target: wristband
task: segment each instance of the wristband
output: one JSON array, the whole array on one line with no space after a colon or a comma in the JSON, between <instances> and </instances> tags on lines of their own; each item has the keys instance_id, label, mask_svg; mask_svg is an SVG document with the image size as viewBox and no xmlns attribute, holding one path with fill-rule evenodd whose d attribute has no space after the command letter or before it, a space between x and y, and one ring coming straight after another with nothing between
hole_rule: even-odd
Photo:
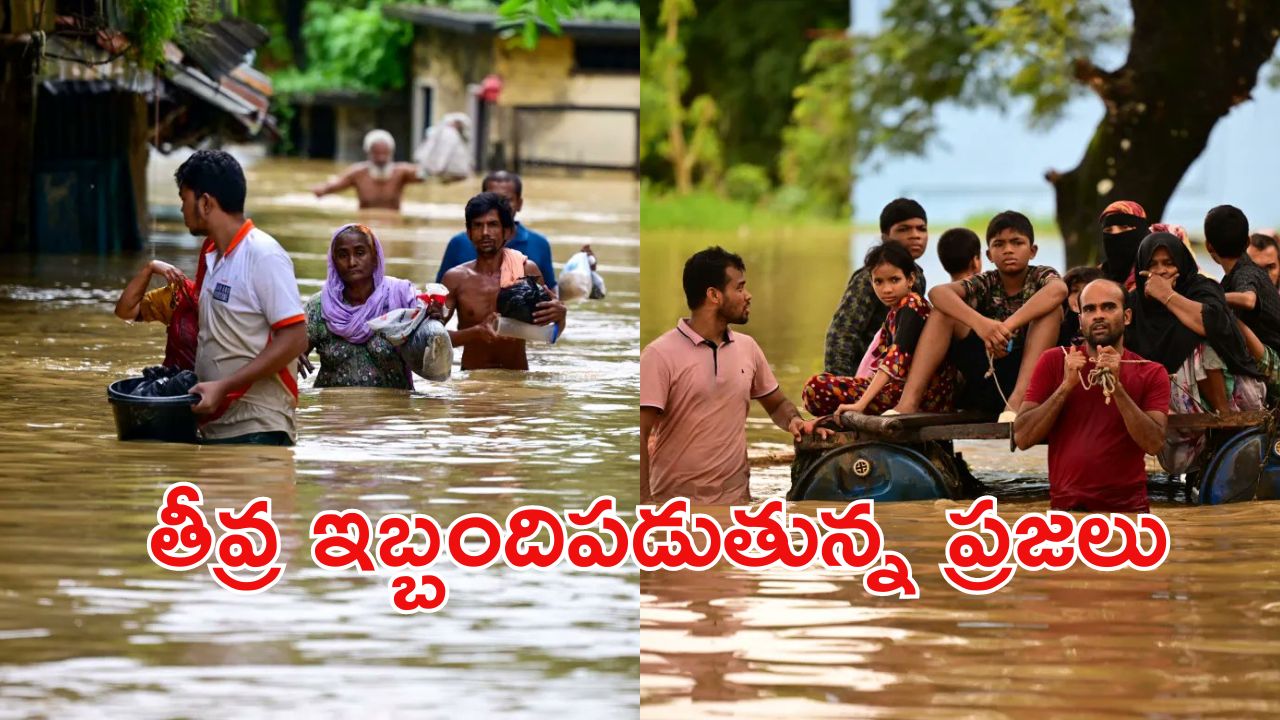
<instances>
[{"instance_id":1,"label":"wristband","mask_svg":"<svg viewBox=\"0 0 1280 720\"><path fill-rule=\"evenodd\" d=\"M1176 290L1171 290L1171 292L1163 303L1167 306L1173 297L1177 294Z\"/></svg>"}]
</instances>

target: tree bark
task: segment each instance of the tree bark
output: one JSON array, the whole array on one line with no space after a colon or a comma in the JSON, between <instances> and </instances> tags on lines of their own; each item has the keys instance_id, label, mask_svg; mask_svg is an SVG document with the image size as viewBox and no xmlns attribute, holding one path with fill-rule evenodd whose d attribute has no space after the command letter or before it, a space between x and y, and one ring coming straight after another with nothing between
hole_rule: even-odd
<instances>
[{"instance_id":1,"label":"tree bark","mask_svg":"<svg viewBox=\"0 0 1280 720\"><path fill-rule=\"evenodd\" d=\"M1261 66L1272 56L1280 29L1280 3L1263 0L1242 0L1235 2L1167 2L1163 0L1131 0L1134 22L1129 54L1124 66L1113 72L1103 71L1087 61L1078 61L1075 76L1097 93L1107 110L1077 167L1065 173L1049 172L1045 175L1055 189L1058 222L1066 249L1067 266L1099 262L1100 229L1097 216L1111 202L1122 199L1140 202L1152 222L1160 221L1169 199L1189 167L1202 152L1216 123L1236 105L1249 99ZM1200 221L1186 217L1183 223Z\"/></svg>"},{"instance_id":2,"label":"tree bark","mask_svg":"<svg viewBox=\"0 0 1280 720\"><path fill-rule=\"evenodd\" d=\"M679 46L679 12L673 8L667 14L665 39L668 46L667 66L664 75L667 97L669 158L674 169L677 193L685 196L692 191L692 174L690 164L686 161L687 153L684 126L684 111L681 101L681 88L678 80L680 55L676 51Z\"/></svg>"}]
</instances>

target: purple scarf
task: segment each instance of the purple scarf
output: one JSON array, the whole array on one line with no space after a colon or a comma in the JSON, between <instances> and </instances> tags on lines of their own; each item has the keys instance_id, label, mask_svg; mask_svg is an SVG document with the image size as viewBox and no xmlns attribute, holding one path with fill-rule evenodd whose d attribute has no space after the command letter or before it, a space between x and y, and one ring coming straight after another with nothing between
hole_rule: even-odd
<instances>
[{"instance_id":1,"label":"purple scarf","mask_svg":"<svg viewBox=\"0 0 1280 720\"><path fill-rule=\"evenodd\" d=\"M412 307L415 301L416 291L410 281L385 276L383 254L380 243L371 229L366 226L352 223L343 226L334 233L327 258L328 274L321 295L322 315L329 330L338 336L354 344L363 344L371 338L373 333L368 326L368 321L393 310ZM361 230L370 238L376 257L376 263L373 273L374 290L366 302L357 306L348 305L344 298L345 286L337 272L333 258L334 246L338 237L345 231L353 227Z\"/></svg>"}]
</instances>

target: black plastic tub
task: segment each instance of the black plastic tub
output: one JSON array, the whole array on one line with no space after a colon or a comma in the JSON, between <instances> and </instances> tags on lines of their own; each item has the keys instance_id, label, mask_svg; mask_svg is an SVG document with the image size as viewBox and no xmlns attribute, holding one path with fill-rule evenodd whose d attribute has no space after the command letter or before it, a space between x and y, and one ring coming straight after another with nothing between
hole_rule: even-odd
<instances>
[{"instance_id":1,"label":"black plastic tub","mask_svg":"<svg viewBox=\"0 0 1280 720\"><path fill-rule=\"evenodd\" d=\"M145 378L138 377L113 382L107 389L108 400L113 409L118 439L122 441L145 440L185 443L197 443L197 418L191 409L193 404L198 401L198 396L188 395L169 397L141 397L130 394Z\"/></svg>"}]
</instances>

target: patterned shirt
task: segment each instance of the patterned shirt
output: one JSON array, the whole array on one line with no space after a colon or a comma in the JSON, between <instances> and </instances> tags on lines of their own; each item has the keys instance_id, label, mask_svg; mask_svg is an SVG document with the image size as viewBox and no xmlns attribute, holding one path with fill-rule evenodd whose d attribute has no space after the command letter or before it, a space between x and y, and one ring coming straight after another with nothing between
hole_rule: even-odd
<instances>
[{"instance_id":1,"label":"patterned shirt","mask_svg":"<svg viewBox=\"0 0 1280 720\"><path fill-rule=\"evenodd\" d=\"M1266 271L1255 263L1245 254L1240 257L1230 272L1226 273L1221 282L1224 292L1229 293L1255 292L1255 307L1250 310L1235 310L1236 314L1263 344L1274 349L1280 348L1280 296Z\"/></svg>"},{"instance_id":2,"label":"patterned shirt","mask_svg":"<svg viewBox=\"0 0 1280 720\"><path fill-rule=\"evenodd\" d=\"M354 344L332 333L328 328L322 313L321 294L317 293L306 305L307 330L309 343L316 349L320 357L320 367L313 387L335 387L344 386L413 389L411 377L399 351L377 332L364 344Z\"/></svg>"},{"instance_id":3,"label":"patterned shirt","mask_svg":"<svg viewBox=\"0 0 1280 720\"><path fill-rule=\"evenodd\" d=\"M870 268L863 267L853 273L827 332L825 346L824 368L827 373L841 376L854 377L875 333L885 321L889 309L877 297L872 286ZM915 282L911 290L922 297L925 293L926 285L923 269L916 264L914 274Z\"/></svg>"},{"instance_id":4,"label":"patterned shirt","mask_svg":"<svg viewBox=\"0 0 1280 720\"><path fill-rule=\"evenodd\" d=\"M1047 266L1028 266L1026 279L1018 293L1009 296L1005 290L1000 271L991 270L970 277L960 282L966 303L984 317L999 321L1007 320L1049 282L1060 277L1056 270ZM1027 326L1023 326L1014 332L1015 347L1021 345L1024 340Z\"/></svg>"}]
</instances>

